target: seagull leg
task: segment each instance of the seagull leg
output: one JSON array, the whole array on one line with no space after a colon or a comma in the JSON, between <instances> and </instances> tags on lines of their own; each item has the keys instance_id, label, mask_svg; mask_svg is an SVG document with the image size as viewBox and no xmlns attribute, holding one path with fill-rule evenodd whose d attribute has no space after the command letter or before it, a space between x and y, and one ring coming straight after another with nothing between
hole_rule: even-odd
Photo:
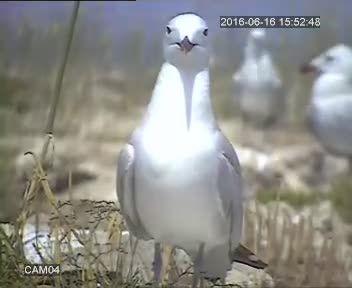
<instances>
[{"instance_id":1,"label":"seagull leg","mask_svg":"<svg viewBox=\"0 0 352 288\"><path fill-rule=\"evenodd\" d=\"M154 281L158 284L160 283L161 275L162 264L161 245L159 242L156 242L154 246L155 251L154 252L153 270L154 274Z\"/></svg>"},{"instance_id":2,"label":"seagull leg","mask_svg":"<svg viewBox=\"0 0 352 288\"><path fill-rule=\"evenodd\" d=\"M176 283L178 280L180 276L180 273L177 266L175 259L175 248L174 246L171 250L170 254L169 267L168 278L169 282Z\"/></svg>"},{"instance_id":3,"label":"seagull leg","mask_svg":"<svg viewBox=\"0 0 352 288\"><path fill-rule=\"evenodd\" d=\"M166 285L167 287L168 278L169 280L170 264L170 260L172 256L172 250L173 252L172 246L166 245L164 245L164 248L162 252L162 267L161 272L162 282L162 286Z\"/></svg>"},{"instance_id":4,"label":"seagull leg","mask_svg":"<svg viewBox=\"0 0 352 288\"><path fill-rule=\"evenodd\" d=\"M196 258L194 262L194 271L192 284L192 288L196 288L198 284L198 282L201 277L201 273L200 269L202 266L204 251L204 243L201 243L199 247L199 249ZM202 286L202 281L201 284Z\"/></svg>"},{"instance_id":5,"label":"seagull leg","mask_svg":"<svg viewBox=\"0 0 352 288\"><path fill-rule=\"evenodd\" d=\"M205 287L204 284L204 278L202 277L200 277L200 288L204 288Z\"/></svg>"}]
</instances>

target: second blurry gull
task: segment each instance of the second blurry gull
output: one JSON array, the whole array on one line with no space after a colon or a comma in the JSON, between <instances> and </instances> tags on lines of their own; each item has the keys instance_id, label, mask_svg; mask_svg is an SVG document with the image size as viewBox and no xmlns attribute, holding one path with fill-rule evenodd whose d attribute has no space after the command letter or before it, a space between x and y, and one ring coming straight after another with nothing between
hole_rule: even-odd
<instances>
[{"instance_id":1,"label":"second blurry gull","mask_svg":"<svg viewBox=\"0 0 352 288\"><path fill-rule=\"evenodd\" d=\"M352 49L344 44L338 44L315 58L309 63L302 66L301 73L314 72L317 77L313 85L311 101L308 110L308 119L311 130L322 145L327 151L338 156L348 157L349 161L349 168L352 173Z\"/></svg>"},{"instance_id":2,"label":"second blurry gull","mask_svg":"<svg viewBox=\"0 0 352 288\"><path fill-rule=\"evenodd\" d=\"M260 127L264 127L273 123L279 118L284 107L284 98L281 80L268 49L268 44L266 36L266 31L263 29L254 29L250 31L244 53L244 61L241 67L233 76L234 94L235 100L238 104L243 118Z\"/></svg>"}]
</instances>

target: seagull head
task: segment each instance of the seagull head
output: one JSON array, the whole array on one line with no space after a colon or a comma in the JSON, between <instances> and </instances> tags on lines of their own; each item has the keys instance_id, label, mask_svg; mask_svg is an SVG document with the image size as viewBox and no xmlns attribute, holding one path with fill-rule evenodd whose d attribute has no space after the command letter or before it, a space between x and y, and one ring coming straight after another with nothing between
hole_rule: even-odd
<instances>
[{"instance_id":1,"label":"seagull head","mask_svg":"<svg viewBox=\"0 0 352 288\"><path fill-rule=\"evenodd\" d=\"M260 43L264 42L266 37L266 33L264 29L260 28L258 28L250 31L249 35L249 39L253 39L251 40Z\"/></svg>"},{"instance_id":2,"label":"seagull head","mask_svg":"<svg viewBox=\"0 0 352 288\"><path fill-rule=\"evenodd\" d=\"M265 30L260 28L256 28L251 30L248 35L247 43L246 52L247 57L251 57L251 58L260 56L266 48L267 43L266 38L266 32Z\"/></svg>"},{"instance_id":3,"label":"seagull head","mask_svg":"<svg viewBox=\"0 0 352 288\"><path fill-rule=\"evenodd\" d=\"M320 55L314 58L310 63L304 64L301 68L301 72L304 73L312 72L317 75L326 74L342 74L347 76L352 77L352 49L344 44L339 44L329 49Z\"/></svg>"},{"instance_id":4,"label":"seagull head","mask_svg":"<svg viewBox=\"0 0 352 288\"><path fill-rule=\"evenodd\" d=\"M199 16L193 13L183 13L172 18L166 26L163 46L165 60L178 68L202 70L209 66L209 52L208 27L204 20Z\"/></svg>"}]
</instances>

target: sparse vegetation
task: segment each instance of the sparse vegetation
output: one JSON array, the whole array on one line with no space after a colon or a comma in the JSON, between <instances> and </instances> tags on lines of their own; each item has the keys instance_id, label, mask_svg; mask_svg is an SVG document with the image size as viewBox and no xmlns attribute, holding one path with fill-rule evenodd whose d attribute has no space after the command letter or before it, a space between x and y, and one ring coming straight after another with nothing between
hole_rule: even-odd
<instances>
[{"instance_id":1,"label":"sparse vegetation","mask_svg":"<svg viewBox=\"0 0 352 288\"><path fill-rule=\"evenodd\" d=\"M24 262L23 258L19 254L15 244L17 240L15 235L8 232L10 225L0 225L0 287L12 287L16 288L25 287L36 287L33 278L23 276L20 269L19 264Z\"/></svg>"},{"instance_id":2,"label":"sparse vegetation","mask_svg":"<svg viewBox=\"0 0 352 288\"><path fill-rule=\"evenodd\" d=\"M344 221L348 223L352 223L352 182L351 178L343 177L338 177L340 178L335 180L329 193L329 197L331 200L336 210L340 216Z\"/></svg>"},{"instance_id":3,"label":"sparse vegetation","mask_svg":"<svg viewBox=\"0 0 352 288\"><path fill-rule=\"evenodd\" d=\"M311 205L315 203L325 197L323 195L319 195L319 200L317 194L313 192L306 192L283 190L276 190L272 190L258 191L256 195L256 198L260 203L265 204L275 201L282 201L297 209L303 208L303 207Z\"/></svg>"},{"instance_id":4,"label":"sparse vegetation","mask_svg":"<svg viewBox=\"0 0 352 288\"><path fill-rule=\"evenodd\" d=\"M346 259L343 241L336 235L326 232L320 232L313 226L314 209L307 215L301 215L298 217L294 214L281 202L277 202L266 209L257 205L251 205L246 214L245 228L245 243L262 258L269 262L268 273L273 277L276 287L339 287L350 286L349 274L351 269L351 265Z\"/></svg>"},{"instance_id":5,"label":"sparse vegetation","mask_svg":"<svg viewBox=\"0 0 352 288\"><path fill-rule=\"evenodd\" d=\"M17 189L18 187L16 182L15 184L15 167L13 161L14 157L18 152L16 148L12 148L4 147L0 146L0 209L0 216L3 221L14 219L20 207L19 202L21 192Z\"/></svg>"}]
</instances>

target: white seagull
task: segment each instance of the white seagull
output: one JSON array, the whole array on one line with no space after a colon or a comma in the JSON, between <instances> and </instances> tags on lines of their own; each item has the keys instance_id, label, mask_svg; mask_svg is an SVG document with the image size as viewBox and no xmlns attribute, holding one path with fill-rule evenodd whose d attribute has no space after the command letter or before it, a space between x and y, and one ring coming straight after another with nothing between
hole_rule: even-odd
<instances>
[{"instance_id":1,"label":"white seagull","mask_svg":"<svg viewBox=\"0 0 352 288\"><path fill-rule=\"evenodd\" d=\"M349 161L350 171L352 171L352 49L344 44L338 44L312 60L309 64L305 64L300 71L304 73L311 72L315 72L317 76L312 89L312 96L308 110L308 119L311 130L322 145L327 151L333 154L341 156L348 157Z\"/></svg>"},{"instance_id":2,"label":"white seagull","mask_svg":"<svg viewBox=\"0 0 352 288\"><path fill-rule=\"evenodd\" d=\"M240 69L233 75L234 95L235 100L238 104L243 118L258 126L264 127L273 123L280 117L285 104L282 83L278 73L268 49L268 43L266 37L266 33L264 29L254 29L250 31L244 53L244 61Z\"/></svg>"},{"instance_id":3,"label":"white seagull","mask_svg":"<svg viewBox=\"0 0 352 288\"><path fill-rule=\"evenodd\" d=\"M195 275L193 285L196 286L200 276L224 279L233 260L259 268L267 266L248 250L239 244L242 232L243 217L241 176L240 165L233 147L220 130L213 114L209 90L209 52L208 27L204 20L194 13L183 13L172 18L166 27L163 45L165 62L162 66L148 108L141 125L134 132L129 142L120 153L118 161L117 191L121 209L129 230L139 239L154 239L156 243L154 269L157 281L160 276L160 242L184 249L191 257L194 262ZM237 253L232 253L237 246Z\"/></svg>"}]
</instances>

